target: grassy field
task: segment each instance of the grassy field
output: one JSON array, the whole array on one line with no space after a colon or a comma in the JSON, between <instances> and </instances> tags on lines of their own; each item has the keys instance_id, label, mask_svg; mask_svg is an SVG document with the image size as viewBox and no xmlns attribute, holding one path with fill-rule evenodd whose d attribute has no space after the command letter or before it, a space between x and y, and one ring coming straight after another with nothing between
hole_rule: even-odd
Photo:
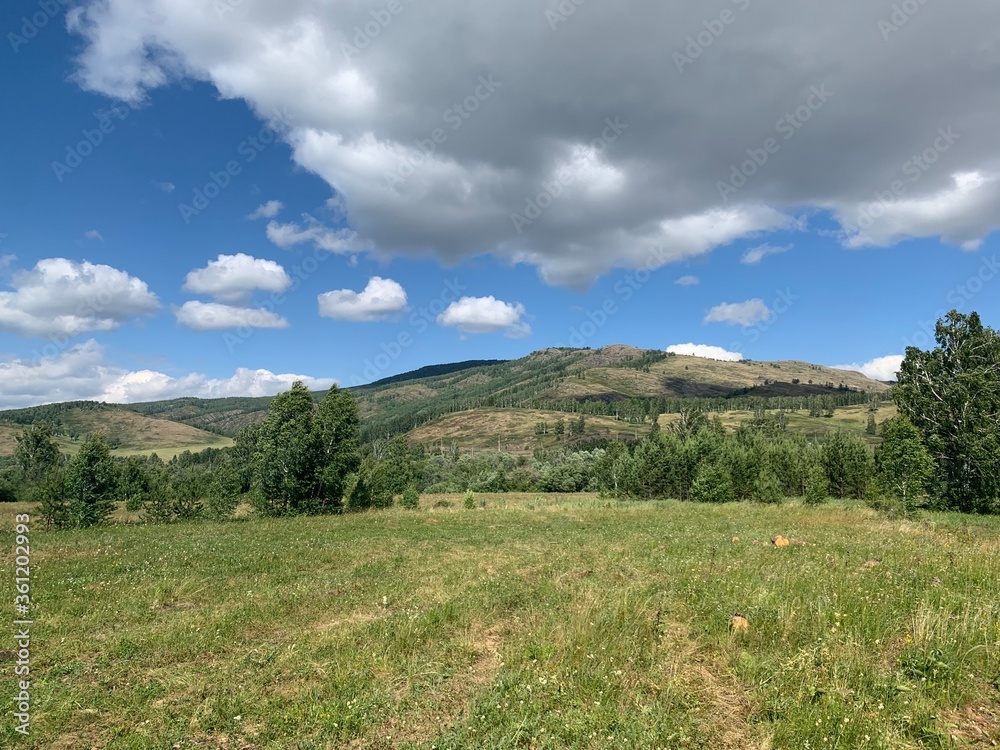
<instances>
[{"instance_id":1,"label":"grassy field","mask_svg":"<svg viewBox=\"0 0 1000 750\"><path fill-rule=\"evenodd\" d=\"M1000 738L1000 520L929 514L918 522L886 520L861 506L699 506L673 502L609 503L594 496L480 495L487 508L466 511L458 496L424 496L420 511L391 510L339 517L147 526L125 525L62 533L32 532L32 734L27 740L15 734L5 714L0 746L41 748L991 748ZM13 515L20 506L0 506L7 602L13 600ZM4 663L0 692L14 696L10 664ZM731 617L738 612L750 623L747 632L732 632ZM779 548L769 542L778 533L802 543Z\"/></svg>"}]
</instances>

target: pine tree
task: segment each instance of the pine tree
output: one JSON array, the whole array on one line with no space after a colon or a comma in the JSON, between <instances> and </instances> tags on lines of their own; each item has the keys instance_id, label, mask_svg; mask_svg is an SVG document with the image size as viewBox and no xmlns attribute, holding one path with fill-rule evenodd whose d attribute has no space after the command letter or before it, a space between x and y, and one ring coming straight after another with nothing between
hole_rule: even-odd
<instances>
[{"instance_id":1,"label":"pine tree","mask_svg":"<svg viewBox=\"0 0 1000 750\"><path fill-rule=\"evenodd\" d=\"M111 515L114 509L117 473L109 448L101 433L97 433L85 442L76 456L70 461L66 474L66 488L69 499L69 514L71 524L77 527L88 527L101 523Z\"/></svg>"}]
</instances>

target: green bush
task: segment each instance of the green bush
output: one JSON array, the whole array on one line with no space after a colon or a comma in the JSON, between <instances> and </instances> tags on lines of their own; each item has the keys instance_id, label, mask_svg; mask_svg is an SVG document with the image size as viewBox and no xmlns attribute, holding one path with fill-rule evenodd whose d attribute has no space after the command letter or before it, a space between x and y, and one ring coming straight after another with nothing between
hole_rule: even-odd
<instances>
[{"instance_id":1,"label":"green bush","mask_svg":"<svg viewBox=\"0 0 1000 750\"><path fill-rule=\"evenodd\" d=\"M420 494L414 486L410 485L404 491L400 499L399 504L401 507L409 509L417 509L419 506L420 498Z\"/></svg>"},{"instance_id":2,"label":"green bush","mask_svg":"<svg viewBox=\"0 0 1000 750\"><path fill-rule=\"evenodd\" d=\"M465 495L464 502L464 508L470 510L475 509L476 504L475 501L475 496L472 490L468 490Z\"/></svg>"}]
</instances>

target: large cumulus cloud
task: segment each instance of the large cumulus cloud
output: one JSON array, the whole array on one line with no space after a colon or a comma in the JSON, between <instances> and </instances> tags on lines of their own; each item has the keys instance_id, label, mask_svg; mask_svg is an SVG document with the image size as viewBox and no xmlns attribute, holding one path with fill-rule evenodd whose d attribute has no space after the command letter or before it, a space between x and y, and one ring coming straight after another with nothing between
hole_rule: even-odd
<instances>
[{"instance_id":1,"label":"large cumulus cloud","mask_svg":"<svg viewBox=\"0 0 1000 750\"><path fill-rule=\"evenodd\" d=\"M583 286L613 267L655 265L706 253L720 245L794 225L793 217L822 209L841 224L841 241L849 247L885 246L916 236L937 236L970 250L998 224L1000 192L1000 111L994 103L1000 56L1000 6L991 0L889 4L858 0L835 3L742 0L616 3L516 0L499 3L301 0L212 3L201 0L99 0L71 14L70 27L86 39L77 76L85 87L131 101L183 75L212 82L224 97L244 98L265 120L282 111L290 117L282 132L300 164L328 181L359 240L380 255L431 253L448 262L479 253L536 266L549 283ZM734 171L754 173L734 191L720 190L720 183L735 184ZM939 129L958 135L942 152Z\"/></svg>"}]
</instances>

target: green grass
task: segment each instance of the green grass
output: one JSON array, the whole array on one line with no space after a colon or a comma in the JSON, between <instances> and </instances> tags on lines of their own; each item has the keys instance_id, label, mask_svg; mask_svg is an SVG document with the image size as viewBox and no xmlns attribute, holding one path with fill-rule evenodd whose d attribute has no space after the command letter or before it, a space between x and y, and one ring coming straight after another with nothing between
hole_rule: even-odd
<instances>
[{"instance_id":1,"label":"green grass","mask_svg":"<svg viewBox=\"0 0 1000 750\"><path fill-rule=\"evenodd\" d=\"M6 718L0 736L2 747L87 748L858 748L987 747L997 737L1000 667L1000 520L929 514L917 522L885 520L862 506L698 506L673 502L611 504L594 496L477 495L487 508L465 511L461 495L424 497L420 511L391 510L339 517L147 526L125 524L84 531L33 534L32 723L30 741L16 736ZM1 506L6 580L13 576L12 519L24 506ZM733 635L727 626L736 611L750 620L749 632ZM778 549L768 541L778 533L806 542ZM11 669L4 669L0 695L12 695Z\"/></svg>"}]
</instances>

